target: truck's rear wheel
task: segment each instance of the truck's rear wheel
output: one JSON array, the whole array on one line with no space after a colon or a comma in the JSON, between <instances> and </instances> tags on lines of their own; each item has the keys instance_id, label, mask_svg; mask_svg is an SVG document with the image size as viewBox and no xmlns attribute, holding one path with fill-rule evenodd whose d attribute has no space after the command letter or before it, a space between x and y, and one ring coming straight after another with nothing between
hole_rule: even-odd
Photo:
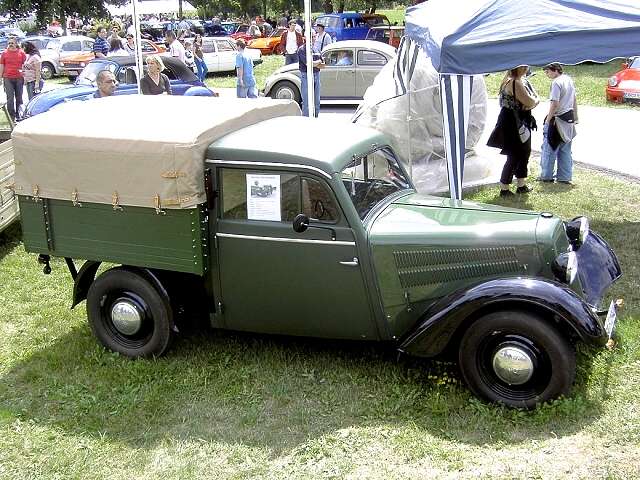
<instances>
[{"instance_id":1,"label":"truck's rear wheel","mask_svg":"<svg viewBox=\"0 0 640 480\"><path fill-rule=\"evenodd\" d=\"M140 274L123 268L114 268L100 275L93 283L89 289L87 297L87 309L89 324L94 334L106 348L132 358L139 357L159 356L165 351L171 341L171 319L172 313L169 305L151 283Z\"/></svg>"},{"instance_id":2,"label":"truck's rear wheel","mask_svg":"<svg viewBox=\"0 0 640 480\"><path fill-rule=\"evenodd\" d=\"M465 333L460 344L459 357L459 364L467 384L474 393L490 401L502 403L512 407L523 408L530 408L568 393L573 383L575 375L575 353L572 346L561 334L558 330L534 314L517 311L501 311L488 314L476 320Z\"/></svg>"}]
</instances>

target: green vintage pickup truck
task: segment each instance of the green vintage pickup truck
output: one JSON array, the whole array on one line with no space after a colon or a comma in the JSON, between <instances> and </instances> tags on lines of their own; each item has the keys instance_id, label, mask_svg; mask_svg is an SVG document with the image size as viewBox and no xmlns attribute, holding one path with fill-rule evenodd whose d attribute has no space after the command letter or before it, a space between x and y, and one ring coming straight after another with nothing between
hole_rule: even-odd
<instances>
[{"instance_id":1,"label":"green vintage pickup truck","mask_svg":"<svg viewBox=\"0 0 640 480\"><path fill-rule=\"evenodd\" d=\"M282 101L130 96L71 103L23 122L15 129L16 185L22 216L25 249L38 255L47 272L50 256L65 257L74 282L72 306L86 300L89 325L103 346L132 358L162 355L179 329L182 314L197 311L207 316L214 328L266 333L386 342L405 354L427 357L454 353L470 390L487 400L527 408L569 392L575 376L575 343L603 345L613 332L615 311L604 322L603 297L622 271L613 252L582 217L565 223L554 215L419 195L383 134L365 127L300 117L297 105ZM194 112L189 122L174 122L169 112ZM101 262L116 264L96 277ZM96 119L79 125L75 118ZM156 128L163 117L165 128Z\"/></svg>"}]
</instances>

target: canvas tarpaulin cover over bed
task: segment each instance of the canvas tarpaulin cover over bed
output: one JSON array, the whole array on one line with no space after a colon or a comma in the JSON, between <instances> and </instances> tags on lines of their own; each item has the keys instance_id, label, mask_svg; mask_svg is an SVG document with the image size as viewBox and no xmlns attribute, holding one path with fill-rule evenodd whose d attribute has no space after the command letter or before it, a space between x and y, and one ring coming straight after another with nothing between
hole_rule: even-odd
<instances>
[{"instance_id":1,"label":"canvas tarpaulin cover over bed","mask_svg":"<svg viewBox=\"0 0 640 480\"><path fill-rule=\"evenodd\" d=\"M440 77L451 196L460 199L469 97L473 88L471 75L505 70L520 65L542 65L555 61L566 64L576 64L588 60L604 62L616 57L636 55L640 44L640 4L635 0L468 0L453 3L448 0L431 0L406 10L406 38L428 56ZM398 56L398 72L410 74L411 55Z\"/></svg>"},{"instance_id":2,"label":"canvas tarpaulin cover over bed","mask_svg":"<svg viewBox=\"0 0 640 480\"><path fill-rule=\"evenodd\" d=\"M301 115L295 102L266 99L223 99L208 97L191 97L127 95L81 101L72 101L19 123L13 133L15 168L15 192L19 195L65 200L157 208L192 208L206 200L203 177L205 151L212 142L227 134L270 118L288 115Z\"/></svg>"}]
</instances>

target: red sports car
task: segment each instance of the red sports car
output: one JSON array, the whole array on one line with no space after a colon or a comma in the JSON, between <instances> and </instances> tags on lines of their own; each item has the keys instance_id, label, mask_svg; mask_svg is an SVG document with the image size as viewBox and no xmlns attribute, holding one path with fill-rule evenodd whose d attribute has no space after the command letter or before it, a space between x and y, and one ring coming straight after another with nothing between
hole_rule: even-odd
<instances>
[{"instance_id":1,"label":"red sports car","mask_svg":"<svg viewBox=\"0 0 640 480\"><path fill-rule=\"evenodd\" d=\"M633 102L640 102L640 57L633 57L623 64L623 69L619 71L609 78L606 90L607 101L620 102L628 101Z\"/></svg>"}]
</instances>

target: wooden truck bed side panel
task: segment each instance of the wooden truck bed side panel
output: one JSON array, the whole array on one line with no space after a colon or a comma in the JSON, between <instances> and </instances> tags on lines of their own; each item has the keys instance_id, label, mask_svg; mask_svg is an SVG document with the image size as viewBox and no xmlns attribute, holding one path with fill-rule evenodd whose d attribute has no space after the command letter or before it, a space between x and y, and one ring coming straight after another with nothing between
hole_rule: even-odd
<instances>
[{"instance_id":1,"label":"wooden truck bed side panel","mask_svg":"<svg viewBox=\"0 0 640 480\"><path fill-rule=\"evenodd\" d=\"M27 251L77 259L97 260L101 261L203 275L208 269L205 255L208 251L206 213L202 206L190 209L168 209L158 215L154 209L139 207L126 207L122 210L116 210L110 205L87 203L75 207L71 201L44 199L36 201L31 197L19 196L20 202L24 245Z\"/></svg>"},{"instance_id":2,"label":"wooden truck bed side panel","mask_svg":"<svg viewBox=\"0 0 640 480\"><path fill-rule=\"evenodd\" d=\"M13 186L14 180L14 175L15 167L13 157L12 141L8 140L0 145L0 232L14 221L19 216L18 202L13 190L7 187Z\"/></svg>"}]
</instances>

